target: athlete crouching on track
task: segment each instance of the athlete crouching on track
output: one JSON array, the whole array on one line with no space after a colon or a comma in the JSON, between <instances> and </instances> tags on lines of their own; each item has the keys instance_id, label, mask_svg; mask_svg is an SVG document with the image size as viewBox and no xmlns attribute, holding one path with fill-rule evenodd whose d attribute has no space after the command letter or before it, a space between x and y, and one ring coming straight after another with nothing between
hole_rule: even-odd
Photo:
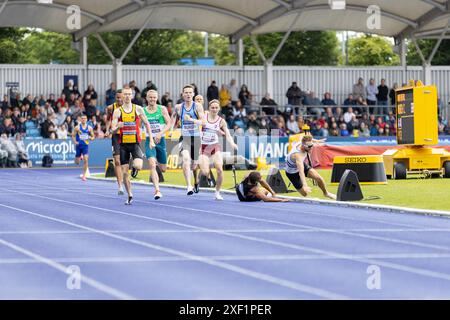
<instances>
[{"instance_id":1,"label":"athlete crouching on track","mask_svg":"<svg viewBox=\"0 0 450 320\"><path fill-rule=\"evenodd\" d=\"M269 202L291 202L287 199L276 198L276 194L266 181L263 180L261 174L255 171L250 173L240 184L236 186L236 192L238 197L241 202L256 202L260 201Z\"/></svg>"},{"instance_id":2,"label":"athlete crouching on track","mask_svg":"<svg viewBox=\"0 0 450 320\"><path fill-rule=\"evenodd\" d=\"M325 197L335 200L336 196L328 191L324 180L316 170L303 162L305 161L315 144L319 144L324 141L318 140L314 140L311 135L305 135L302 139L301 143L295 145L286 158L286 167L285 171L288 178L293 185L300 194L305 197L312 192L311 188L307 184L306 177L313 179L322 191Z\"/></svg>"}]
</instances>

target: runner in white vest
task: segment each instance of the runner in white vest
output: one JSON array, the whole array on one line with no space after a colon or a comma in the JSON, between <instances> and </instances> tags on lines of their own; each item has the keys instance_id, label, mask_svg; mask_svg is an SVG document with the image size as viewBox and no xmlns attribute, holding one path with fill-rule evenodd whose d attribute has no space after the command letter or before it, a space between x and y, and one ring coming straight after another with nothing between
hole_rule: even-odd
<instances>
[{"instance_id":1,"label":"runner in white vest","mask_svg":"<svg viewBox=\"0 0 450 320\"><path fill-rule=\"evenodd\" d=\"M201 122L202 126L201 141L201 147L199 159L199 163L201 172L204 176L209 177L210 173L210 165L213 164L217 172L216 190L215 197L216 200L223 200L220 191L223 181L223 159L221 149L221 145L219 141L219 134L224 134L228 143L229 143L234 150L237 150L237 146L234 142L229 131L225 120L219 116L220 108L220 102L217 100L212 100L209 104L209 111L206 112Z\"/></svg>"},{"instance_id":2,"label":"runner in white vest","mask_svg":"<svg viewBox=\"0 0 450 320\"><path fill-rule=\"evenodd\" d=\"M302 142L294 146L286 158L286 167L285 169L286 175L292 184L301 195L306 197L312 190L307 184L306 177L310 178L317 182L325 197L336 200L336 196L328 191L324 180L317 171L304 162L314 145L320 143L321 141L314 140L312 136L307 135L302 138Z\"/></svg>"}]
</instances>

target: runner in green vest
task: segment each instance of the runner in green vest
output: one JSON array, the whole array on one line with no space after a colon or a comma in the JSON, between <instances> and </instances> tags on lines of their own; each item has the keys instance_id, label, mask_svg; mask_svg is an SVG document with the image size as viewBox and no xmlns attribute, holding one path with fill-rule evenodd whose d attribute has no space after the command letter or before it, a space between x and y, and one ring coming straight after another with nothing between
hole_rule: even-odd
<instances>
[{"instance_id":1,"label":"runner in green vest","mask_svg":"<svg viewBox=\"0 0 450 320\"><path fill-rule=\"evenodd\" d=\"M155 148L150 149L149 145L150 141L147 132L146 147L146 156L149 162L149 166L151 171L151 180L153 183L155 188L154 199L157 200L163 197L159 188L159 178L156 169L157 164L163 173L165 172L167 167L167 152L166 147L165 134L171 127L171 120L167 108L161 105L157 105L158 95L157 91L153 90L149 90L146 97L148 105L144 110L146 116L150 125L156 146Z\"/></svg>"}]
</instances>

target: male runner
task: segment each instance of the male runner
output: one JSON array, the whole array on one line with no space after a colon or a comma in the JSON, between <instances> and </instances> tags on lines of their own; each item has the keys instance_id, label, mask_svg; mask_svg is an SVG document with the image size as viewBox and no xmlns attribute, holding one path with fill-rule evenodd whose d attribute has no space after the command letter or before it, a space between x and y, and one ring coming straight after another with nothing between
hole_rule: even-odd
<instances>
[{"instance_id":1,"label":"male runner","mask_svg":"<svg viewBox=\"0 0 450 320\"><path fill-rule=\"evenodd\" d=\"M128 198L125 204L127 205L131 205L133 197L129 173L129 166L130 158L133 157L133 167L138 170L142 169L144 155L139 145L141 141L140 120L144 123L148 133L150 142L148 147L151 149L155 147L150 125L141 106L137 105L131 103L132 95L132 88L125 88L121 91L123 92L124 104L119 108L114 111L112 123L112 130L115 132L120 129L120 160L122 168L125 187L128 194Z\"/></svg>"},{"instance_id":2,"label":"male runner","mask_svg":"<svg viewBox=\"0 0 450 320\"><path fill-rule=\"evenodd\" d=\"M75 163L79 166L82 156L83 162L83 169L81 179L86 182L86 174L88 170L89 150L89 140L93 141L95 137L93 128L87 124L87 115L83 114L81 117L81 123L76 126L73 131L72 136L73 143L76 145L76 152Z\"/></svg>"},{"instance_id":3,"label":"male runner","mask_svg":"<svg viewBox=\"0 0 450 320\"><path fill-rule=\"evenodd\" d=\"M113 114L115 110L120 108L123 104L123 96L122 91L120 88L116 93L116 101L114 104L110 105L106 108L106 113L108 117L106 125L106 138L111 137L112 145L112 149L114 161L114 168L117 181L118 185L118 195L124 195L123 184L123 175L121 166L120 161L120 144L119 142L120 136L118 133L114 133L110 131Z\"/></svg>"},{"instance_id":4,"label":"male runner","mask_svg":"<svg viewBox=\"0 0 450 320\"><path fill-rule=\"evenodd\" d=\"M240 184L236 186L236 192L238 197L241 202L256 202L260 201L269 202L288 202L291 200L278 198L277 199L276 194L267 182L263 180L261 174L255 171L249 174Z\"/></svg>"},{"instance_id":5,"label":"male runner","mask_svg":"<svg viewBox=\"0 0 450 320\"><path fill-rule=\"evenodd\" d=\"M234 150L237 150L237 146L234 142L228 129L226 121L219 116L220 108L220 102L217 100L212 100L209 104L209 111L206 111L202 122L201 149L199 159L199 165L202 173L205 177L209 177L210 171L210 164L213 164L217 172L217 176L215 198L217 200L224 200L220 193L221 188L223 181L223 159L221 149L221 145L219 142L219 133L224 132L226 139Z\"/></svg>"},{"instance_id":6,"label":"male runner","mask_svg":"<svg viewBox=\"0 0 450 320\"><path fill-rule=\"evenodd\" d=\"M202 95L196 95L194 101L198 104L204 106L204 99Z\"/></svg>"},{"instance_id":7,"label":"male runner","mask_svg":"<svg viewBox=\"0 0 450 320\"><path fill-rule=\"evenodd\" d=\"M172 116L172 132L178 116L181 123L181 141L182 150L181 152L183 164L183 172L187 187L187 195L193 195L194 193L198 193L198 169L197 164L200 145L200 126L191 120L198 120L204 118L204 111L203 106L193 101L194 89L191 85L188 85L183 88L183 96L184 102L175 106L175 111ZM194 170L194 188L192 188L191 181L191 170Z\"/></svg>"},{"instance_id":8,"label":"male runner","mask_svg":"<svg viewBox=\"0 0 450 320\"><path fill-rule=\"evenodd\" d=\"M324 180L315 169L304 163L304 161L312 150L315 144L318 144L322 141L314 140L311 135L305 135L302 139L301 143L295 145L286 158L286 170L285 168L286 175L293 185L301 195L305 197L311 192L311 188L307 185L306 176L316 181L319 187L322 191L325 197L336 200L336 195L329 192L326 188L325 182Z\"/></svg>"},{"instance_id":9,"label":"male runner","mask_svg":"<svg viewBox=\"0 0 450 320\"><path fill-rule=\"evenodd\" d=\"M149 105L144 109L145 115L150 125L156 146L155 148L151 149L149 135L147 132L146 147L146 156L149 162L149 166L151 171L151 179L155 187L154 198L156 200L160 199L162 195L159 188L159 177L157 171L157 164L163 173L166 171L167 160L166 141L164 136L171 126L171 119L166 107L157 104L158 94L156 90L148 90L146 98Z\"/></svg>"}]
</instances>

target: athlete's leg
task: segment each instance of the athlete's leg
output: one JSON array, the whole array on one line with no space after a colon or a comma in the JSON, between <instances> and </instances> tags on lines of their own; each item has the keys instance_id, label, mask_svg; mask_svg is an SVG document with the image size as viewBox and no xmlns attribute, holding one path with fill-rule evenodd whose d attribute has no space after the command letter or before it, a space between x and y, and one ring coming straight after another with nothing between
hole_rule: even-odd
<instances>
[{"instance_id":1,"label":"athlete's leg","mask_svg":"<svg viewBox=\"0 0 450 320\"><path fill-rule=\"evenodd\" d=\"M203 154L199 156L199 165L200 171L202 175L208 177L210 173L210 161L207 155Z\"/></svg>"},{"instance_id":2,"label":"athlete's leg","mask_svg":"<svg viewBox=\"0 0 450 320\"><path fill-rule=\"evenodd\" d=\"M168 160L166 140L163 138L160 142L155 148L156 152L156 159L157 165L163 174L167 169L167 160Z\"/></svg>"},{"instance_id":3,"label":"athlete's leg","mask_svg":"<svg viewBox=\"0 0 450 320\"><path fill-rule=\"evenodd\" d=\"M120 161L120 154L113 156L114 160L114 168L119 190L122 189L123 185L123 176L122 169Z\"/></svg>"},{"instance_id":4,"label":"athlete's leg","mask_svg":"<svg viewBox=\"0 0 450 320\"><path fill-rule=\"evenodd\" d=\"M123 182L128 196L132 196L131 184L130 180L129 171L129 165L127 164L123 165L122 166L123 178Z\"/></svg>"},{"instance_id":5,"label":"athlete's leg","mask_svg":"<svg viewBox=\"0 0 450 320\"><path fill-rule=\"evenodd\" d=\"M216 185L216 190L219 191L220 191L223 183L223 157L221 152L217 152L213 157L214 162L214 166L216 170L217 174Z\"/></svg>"},{"instance_id":6,"label":"athlete's leg","mask_svg":"<svg viewBox=\"0 0 450 320\"><path fill-rule=\"evenodd\" d=\"M326 184L324 180L320 175L315 169L310 169L308 173L308 177L316 181L319 187L322 191L325 197L327 197L331 199L336 199L336 196L328 191L326 187Z\"/></svg>"},{"instance_id":7,"label":"athlete's leg","mask_svg":"<svg viewBox=\"0 0 450 320\"><path fill-rule=\"evenodd\" d=\"M133 168L135 168L137 170L141 170L143 166L143 159L138 158L134 158L136 159L133 159Z\"/></svg>"},{"instance_id":8,"label":"athlete's leg","mask_svg":"<svg viewBox=\"0 0 450 320\"><path fill-rule=\"evenodd\" d=\"M297 191L303 196L305 197L307 196L307 192L305 192L302 188L302 182L301 182L299 173L287 173L286 171L286 175L289 180Z\"/></svg>"},{"instance_id":9,"label":"athlete's leg","mask_svg":"<svg viewBox=\"0 0 450 320\"><path fill-rule=\"evenodd\" d=\"M75 160L75 164L78 165L80 164L80 157L76 157Z\"/></svg>"},{"instance_id":10,"label":"athlete's leg","mask_svg":"<svg viewBox=\"0 0 450 320\"><path fill-rule=\"evenodd\" d=\"M157 166L155 158L152 157L148 159L149 164L149 168L151 172L151 181L153 182L155 189L155 191L159 190L159 177L157 173L156 166Z\"/></svg>"},{"instance_id":11,"label":"athlete's leg","mask_svg":"<svg viewBox=\"0 0 450 320\"><path fill-rule=\"evenodd\" d=\"M219 200L223 200L222 196L220 195L220 191L222 186L223 180L223 162L222 153L219 151L212 156L213 163L217 173L216 186L216 199Z\"/></svg>"},{"instance_id":12,"label":"athlete's leg","mask_svg":"<svg viewBox=\"0 0 450 320\"><path fill-rule=\"evenodd\" d=\"M83 157L83 172L82 179L85 180L86 180L86 174L88 170L88 166L89 156L88 154L84 154Z\"/></svg>"},{"instance_id":13,"label":"athlete's leg","mask_svg":"<svg viewBox=\"0 0 450 320\"><path fill-rule=\"evenodd\" d=\"M191 158L190 154L188 150L183 149L182 154L181 152L182 157L182 161L183 163L182 167L183 169L183 173L188 191L192 191L191 178Z\"/></svg>"}]
</instances>

